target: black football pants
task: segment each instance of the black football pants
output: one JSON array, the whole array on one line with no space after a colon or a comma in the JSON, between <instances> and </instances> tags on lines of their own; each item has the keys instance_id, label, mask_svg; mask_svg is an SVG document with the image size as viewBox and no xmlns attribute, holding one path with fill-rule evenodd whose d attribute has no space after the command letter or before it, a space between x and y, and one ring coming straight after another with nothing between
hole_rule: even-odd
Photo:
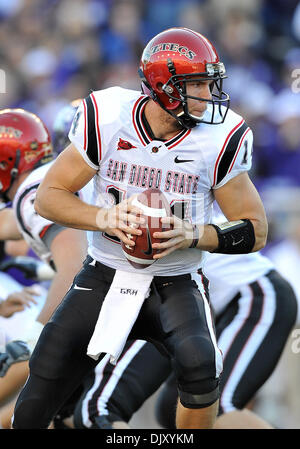
<instances>
[{"instance_id":1,"label":"black football pants","mask_svg":"<svg viewBox=\"0 0 300 449\"><path fill-rule=\"evenodd\" d=\"M47 428L56 413L89 372L99 363L86 355L87 346L94 330L103 301L110 287L115 271L99 263L92 265L92 258L88 256L81 271L76 275L72 286L50 320L44 328L30 360L30 375L16 403L13 424L13 428ZM163 353L170 357L177 380L180 398L184 406L191 408L199 408L207 406L216 401L218 397L218 379L220 372L220 354L215 342L215 337L207 300L190 274L165 277L154 277L151 287L150 297L145 300L129 338L147 340L151 342ZM91 290L82 290L77 287L87 288Z\"/></svg>"}]
</instances>

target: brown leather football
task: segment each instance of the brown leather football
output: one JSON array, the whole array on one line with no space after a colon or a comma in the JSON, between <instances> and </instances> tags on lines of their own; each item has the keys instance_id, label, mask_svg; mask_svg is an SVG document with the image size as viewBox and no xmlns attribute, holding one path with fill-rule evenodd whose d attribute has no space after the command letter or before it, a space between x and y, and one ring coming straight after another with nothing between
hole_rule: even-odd
<instances>
[{"instance_id":1,"label":"brown leather football","mask_svg":"<svg viewBox=\"0 0 300 449\"><path fill-rule=\"evenodd\" d=\"M147 220L145 224L138 226L142 230L142 234L138 236L129 234L126 235L135 241L135 246L133 247L126 245L122 242L122 249L127 259L134 268L141 269L148 267L155 262L154 255L161 251L153 249L152 244L155 243L159 243L166 239L156 239L152 236L154 232L159 232L171 229L171 227L161 224L161 218L163 217L172 216L170 205L164 194L158 189L147 189L139 195L132 203L144 211L142 216Z\"/></svg>"}]
</instances>

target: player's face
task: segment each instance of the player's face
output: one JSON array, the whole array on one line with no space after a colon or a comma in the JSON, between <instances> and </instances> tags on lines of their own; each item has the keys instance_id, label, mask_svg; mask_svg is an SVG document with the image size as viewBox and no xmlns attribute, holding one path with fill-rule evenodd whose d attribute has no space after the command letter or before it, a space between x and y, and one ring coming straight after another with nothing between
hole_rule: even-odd
<instances>
[{"instance_id":1,"label":"player's face","mask_svg":"<svg viewBox=\"0 0 300 449\"><path fill-rule=\"evenodd\" d=\"M212 81L190 81L186 83L186 92L188 96L192 96L201 98L202 100L188 99L188 105L189 113L196 116L201 118L205 112L207 108L207 102L203 100L211 100L212 97L210 88Z\"/></svg>"}]
</instances>

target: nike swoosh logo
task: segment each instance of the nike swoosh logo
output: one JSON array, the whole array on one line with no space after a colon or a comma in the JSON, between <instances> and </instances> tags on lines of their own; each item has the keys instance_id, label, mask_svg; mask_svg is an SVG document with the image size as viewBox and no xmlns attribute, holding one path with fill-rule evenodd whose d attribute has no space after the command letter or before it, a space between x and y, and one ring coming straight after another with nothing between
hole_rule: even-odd
<instances>
[{"instance_id":1,"label":"nike swoosh logo","mask_svg":"<svg viewBox=\"0 0 300 449\"><path fill-rule=\"evenodd\" d=\"M146 255L150 255L154 252L153 251L152 245L150 232L147 224L147 239L148 247L146 251L144 251L142 252Z\"/></svg>"},{"instance_id":2,"label":"nike swoosh logo","mask_svg":"<svg viewBox=\"0 0 300 449\"><path fill-rule=\"evenodd\" d=\"M237 242L233 240L232 245L233 246L235 246L239 244L244 241L244 238L243 238Z\"/></svg>"},{"instance_id":3,"label":"nike swoosh logo","mask_svg":"<svg viewBox=\"0 0 300 449\"><path fill-rule=\"evenodd\" d=\"M74 285L74 289L81 290L91 291L93 289L89 288L81 287L76 284Z\"/></svg>"},{"instance_id":4,"label":"nike swoosh logo","mask_svg":"<svg viewBox=\"0 0 300 449\"><path fill-rule=\"evenodd\" d=\"M180 159L179 160L177 155L174 160L175 163L178 163L191 162L195 160Z\"/></svg>"}]
</instances>

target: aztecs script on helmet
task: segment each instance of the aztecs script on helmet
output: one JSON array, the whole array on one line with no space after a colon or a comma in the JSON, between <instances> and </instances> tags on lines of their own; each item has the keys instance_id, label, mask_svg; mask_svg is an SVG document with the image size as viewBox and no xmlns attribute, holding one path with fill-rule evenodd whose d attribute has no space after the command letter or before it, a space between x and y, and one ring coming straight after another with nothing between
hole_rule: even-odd
<instances>
[{"instance_id":1,"label":"aztecs script on helmet","mask_svg":"<svg viewBox=\"0 0 300 449\"><path fill-rule=\"evenodd\" d=\"M12 127L0 126L0 137L3 138L20 138L23 133L21 130L17 129Z\"/></svg>"},{"instance_id":2,"label":"aztecs script on helmet","mask_svg":"<svg viewBox=\"0 0 300 449\"><path fill-rule=\"evenodd\" d=\"M181 45L177 43L161 43L161 44L151 47L150 52L151 55L162 51L170 51L177 52L187 57L188 59L193 60L196 55L197 54L185 46Z\"/></svg>"},{"instance_id":3,"label":"aztecs script on helmet","mask_svg":"<svg viewBox=\"0 0 300 449\"><path fill-rule=\"evenodd\" d=\"M111 159L110 158L106 174L111 180L126 183L131 186L141 187L146 189L149 188L157 188L165 192L176 192L180 194L193 194L197 193L200 176L198 175L189 174L176 171L168 170L165 175L165 179L163 179L163 173L161 169L135 164L131 164L129 168L127 163ZM188 160L184 162L190 162Z\"/></svg>"}]
</instances>

